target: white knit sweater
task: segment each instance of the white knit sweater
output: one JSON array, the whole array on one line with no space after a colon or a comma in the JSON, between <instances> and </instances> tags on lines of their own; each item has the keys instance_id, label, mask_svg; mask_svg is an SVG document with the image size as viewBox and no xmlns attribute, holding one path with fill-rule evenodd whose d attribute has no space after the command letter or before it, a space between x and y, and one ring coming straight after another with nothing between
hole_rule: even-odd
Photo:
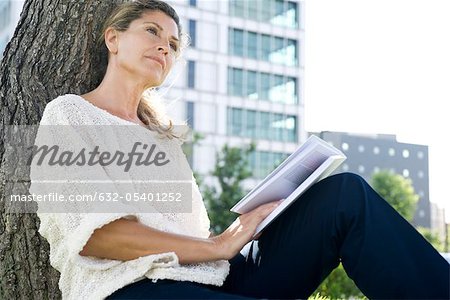
<instances>
[{"instance_id":1,"label":"white knit sweater","mask_svg":"<svg viewBox=\"0 0 450 300\"><path fill-rule=\"evenodd\" d=\"M129 212L125 210L114 213L49 213L39 208L38 213L41 222L39 232L50 243L50 262L61 274L59 284L63 299L103 299L122 287L146 277L155 281L159 279L170 279L182 281L190 281L221 286L229 271L229 261L220 261L187 265L180 265L175 253L171 252L145 256L129 261L110 260L79 256L79 253L90 237L94 230L119 218L134 216L143 224L160 230L202 238L208 238L210 224L204 204L197 185L192 175L192 213L160 213L156 211L149 213ZM66 125L70 126L87 125L135 125L139 134L154 134L138 125L120 118L94 105L77 95L68 94L57 98L46 105L40 125ZM175 140L164 139L165 146L171 154L172 162L183 168L192 174L179 142ZM37 172L32 165L30 193L43 191L41 186L38 191L32 179L41 178L42 172ZM56 129L52 137L56 140L71 138L74 144L79 143L76 134L69 136L61 136ZM79 191L71 189L71 185L65 185L65 193ZM130 172L131 180L140 180L138 176ZM106 171L98 177L108 178ZM101 137L95 137L96 142L100 142ZM90 188L95 190L95 185Z\"/></svg>"}]
</instances>

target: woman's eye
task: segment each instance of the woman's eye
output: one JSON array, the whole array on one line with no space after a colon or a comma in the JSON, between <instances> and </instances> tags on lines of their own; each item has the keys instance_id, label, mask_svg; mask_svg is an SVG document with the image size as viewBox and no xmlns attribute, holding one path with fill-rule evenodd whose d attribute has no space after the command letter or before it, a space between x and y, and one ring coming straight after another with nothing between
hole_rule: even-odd
<instances>
[{"instance_id":1,"label":"woman's eye","mask_svg":"<svg viewBox=\"0 0 450 300\"><path fill-rule=\"evenodd\" d=\"M170 46L172 49L172 50L177 51L178 49L177 45L173 43L171 43Z\"/></svg>"},{"instance_id":2,"label":"woman's eye","mask_svg":"<svg viewBox=\"0 0 450 300\"><path fill-rule=\"evenodd\" d=\"M151 34L157 35L157 30L153 28L148 28L147 31L153 33Z\"/></svg>"}]
</instances>

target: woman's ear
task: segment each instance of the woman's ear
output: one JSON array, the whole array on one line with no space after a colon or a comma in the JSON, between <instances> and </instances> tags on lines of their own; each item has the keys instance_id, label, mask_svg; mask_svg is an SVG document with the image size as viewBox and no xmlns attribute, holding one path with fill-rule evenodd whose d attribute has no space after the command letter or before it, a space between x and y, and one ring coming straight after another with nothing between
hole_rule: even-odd
<instances>
[{"instance_id":1,"label":"woman's ear","mask_svg":"<svg viewBox=\"0 0 450 300\"><path fill-rule=\"evenodd\" d=\"M105 32L104 39L105 37L105 42L106 46L111 54L117 54L118 50L118 31L111 27L108 27Z\"/></svg>"}]
</instances>

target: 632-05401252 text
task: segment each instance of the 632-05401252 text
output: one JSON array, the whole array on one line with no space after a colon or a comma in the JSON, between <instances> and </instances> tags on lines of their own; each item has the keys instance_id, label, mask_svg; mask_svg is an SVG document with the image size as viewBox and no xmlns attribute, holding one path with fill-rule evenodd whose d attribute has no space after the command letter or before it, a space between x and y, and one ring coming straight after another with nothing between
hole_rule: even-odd
<instances>
[{"instance_id":1,"label":"632-05401252 text","mask_svg":"<svg viewBox=\"0 0 450 300\"><path fill-rule=\"evenodd\" d=\"M67 195L58 193L38 194L34 194L10 195L10 202L30 202L28 201L44 202L114 202L124 201L131 202L181 202L182 193L168 192L162 192L152 193L154 192L140 193L136 192L130 193L121 193L95 192L91 194L73 194Z\"/></svg>"}]
</instances>

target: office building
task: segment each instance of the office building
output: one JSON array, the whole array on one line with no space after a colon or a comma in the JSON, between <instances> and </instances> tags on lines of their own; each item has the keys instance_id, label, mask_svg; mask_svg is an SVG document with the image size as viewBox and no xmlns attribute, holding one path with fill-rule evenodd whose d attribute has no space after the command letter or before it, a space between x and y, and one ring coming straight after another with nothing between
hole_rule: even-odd
<instances>
[{"instance_id":1,"label":"office building","mask_svg":"<svg viewBox=\"0 0 450 300\"><path fill-rule=\"evenodd\" d=\"M413 225L431 228L432 222L429 195L428 147L424 145L409 144L397 142L395 135L361 135L338 132L320 132L319 136L345 153L348 157L346 161L340 166L336 172L350 172L357 173L370 182L373 173L383 170L388 170L410 179L415 190L419 197L416 213L413 220Z\"/></svg>"},{"instance_id":2,"label":"office building","mask_svg":"<svg viewBox=\"0 0 450 300\"><path fill-rule=\"evenodd\" d=\"M195 147L192 161L194 170L202 174L209 174L215 163L215 154L225 144L236 146L248 144L252 140L256 141L257 149L250 159L255 178L260 178L267 174L274 166L295 149L306 137L304 126L303 84L304 70L303 60L304 34L304 2L296 0L225 0L221 1L199 0L175 0L168 2L174 6L180 16L182 25L188 32L191 38L191 46L185 53L185 62L176 67L170 78L166 81L166 86L171 86L164 98L176 100L169 106L169 113L179 119L187 119L192 128L206 137L200 145Z\"/></svg>"}]
</instances>

